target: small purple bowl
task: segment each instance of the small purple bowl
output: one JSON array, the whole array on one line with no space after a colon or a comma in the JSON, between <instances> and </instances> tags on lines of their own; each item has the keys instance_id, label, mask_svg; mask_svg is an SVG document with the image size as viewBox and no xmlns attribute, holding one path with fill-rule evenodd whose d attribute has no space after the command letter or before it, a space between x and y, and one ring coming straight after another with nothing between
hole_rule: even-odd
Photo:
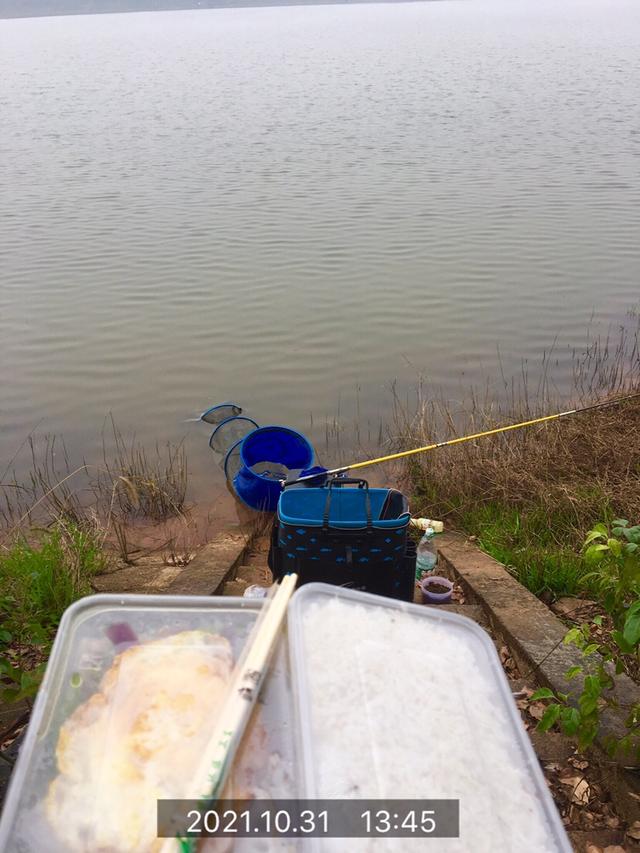
<instances>
[{"instance_id":1,"label":"small purple bowl","mask_svg":"<svg viewBox=\"0 0 640 853\"><path fill-rule=\"evenodd\" d=\"M427 576L420 581L420 585L424 604L443 604L450 603L454 584L449 579L439 576ZM439 584L448 588L447 592L442 593L431 591L429 587L435 584Z\"/></svg>"}]
</instances>

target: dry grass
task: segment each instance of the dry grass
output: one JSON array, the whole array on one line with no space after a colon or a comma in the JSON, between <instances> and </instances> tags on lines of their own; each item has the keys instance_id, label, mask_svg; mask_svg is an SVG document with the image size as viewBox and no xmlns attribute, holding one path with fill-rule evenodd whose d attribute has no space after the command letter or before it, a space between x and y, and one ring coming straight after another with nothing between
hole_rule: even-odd
<instances>
[{"instance_id":1,"label":"dry grass","mask_svg":"<svg viewBox=\"0 0 640 853\"><path fill-rule=\"evenodd\" d=\"M114 450L110 457L105 450L103 468L99 470L94 489L98 498L110 493L116 497L112 504L121 518L143 518L160 521L182 513L185 505L187 489L187 463L185 450L182 443L175 446L168 443L161 449L158 444L150 455L133 437L128 443L112 420Z\"/></svg>"},{"instance_id":2,"label":"dry grass","mask_svg":"<svg viewBox=\"0 0 640 853\"><path fill-rule=\"evenodd\" d=\"M44 526L61 521L71 523L82 529L101 529L112 533L126 551L124 527L133 520L161 521L182 515L185 508L187 489L187 460L183 445L156 446L151 453L133 438L127 443L114 423L109 452L103 441L103 465L82 464L74 467L63 441L55 436L45 436L38 441L31 435L27 443L31 458L30 474L20 483L15 476L0 482L0 525L6 536L32 525Z\"/></svg>"},{"instance_id":3,"label":"dry grass","mask_svg":"<svg viewBox=\"0 0 640 853\"><path fill-rule=\"evenodd\" d=\"M481 507L498 507L536 517L538 529L545 525L553 542L579 549L586 532L595 521L618 515L634 520L640 519L640 398L625 403L552 422L435 451L408 460L404 471L416 499L413 508L430 517L443 517L465 527L465 520ZM417 411L408 417L407 408L396 401L395 443L403 448L418 446L523 420L640 391L640 324L631 332L622 329L618 340L596 339L581 353L574 353L573 388L570 403L553 392L546 366L535 392L529 394L526 375L518 387L505 387L507 403L500 405L471 391L465 404L453 406L444 401L420 399Z\"/></svg>"},{"instance_id":4,"label":"dry grass","mask_svg":"<svg viewBox=\"0 0 640 853\"><path fill-rule=\"evenodd\" d=\"M85 540L102 551L104 569L118 561L131 566L150 553L165 550L183 561L193 552L197 524L189 515L186 505L187 481L187 463L184 447L171 445L149 452L133 438L127 442L112 421L110 441L103 440L103 465L82 464L74 467L62 441L58 437L45 436L39 439L29 436L26 443L31 463L29 476L20 483L15 476L0 482L0 555L10 553L17 543L25 542L31 547L38 547L42 531L75 530L80 543ZM68 562L67 571L73 572L72 560Z\"/></svg>"},{"instance_id":5,"label":"dry grass","mask_svg":"<svg viewBox=\"0 0 640 853\"><path fill-rule=\"evenodd\" d=\"M0 517L4 527L10 530L19 528L25 523L30 524L50 519L62 519L80 526L86 521L86 509L82 498L88 489L86 465L72 466L64 443L55 436L46 436L41 446L31 434L26 441L31 459L31 468L26 481L18 482L15 476L0 482Z\"/></svg>"},{"instance_id":6,"label":"dry grass","mask_svg":"<svg viewBox=\"0 0 640 853\"><path fill-rule=\"evenodd\" d=\"M581 542L586 530L605 513L636 519L640 517L640 399L561 421L477 441L436 452L408 466L412 481L420 484L419 493L424 513L433 517L441 515L461 518L468 509L479 504L502 504L520 508L535 507L544 511L550 523L562 521L563 533L574 529L576 545ZM501 423L490 417L483 421L475 417L470 430L493 428ZM431 440L423 435L419 442Z\"/></svg>"}]
</instances>

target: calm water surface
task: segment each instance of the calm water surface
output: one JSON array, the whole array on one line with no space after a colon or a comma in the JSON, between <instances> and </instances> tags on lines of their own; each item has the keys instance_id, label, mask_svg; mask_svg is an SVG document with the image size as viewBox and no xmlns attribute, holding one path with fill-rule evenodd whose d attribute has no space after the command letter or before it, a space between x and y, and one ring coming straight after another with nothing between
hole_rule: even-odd
<instances>
[{"instance_id":1,"label":"calm water surface","mask_svg":"<svg viewBox=\"0 0 640 853\"><path fill-rule=\"evenodd\" d=\"M0 463L8 460L31 428L63 434L76 455L96 456L105 414L146 440L188 437L192 466L207 470L206 430L182 422L211 402L235 398L261 422L282 422L305 429L340 410L372 420L389 411L389 382L409 388L420 373L452 393L463 383L495 377L498 346L508 374L560 341L558 381L567 380L565 345L581 345L591 315L600 327L618 323L640 296L640 5L634 0L559 2L453 2L244 9L0 21Z\"/></svg>"}]
</instances>

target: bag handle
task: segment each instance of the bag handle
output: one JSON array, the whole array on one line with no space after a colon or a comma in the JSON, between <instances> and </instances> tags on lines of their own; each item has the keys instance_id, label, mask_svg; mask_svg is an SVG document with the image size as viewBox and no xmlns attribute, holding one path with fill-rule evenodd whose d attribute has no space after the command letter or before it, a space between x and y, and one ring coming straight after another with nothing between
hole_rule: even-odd
<instances>
[{"instance_id":1,"label":"bag handle","mask_svg":"<svg viewBox=\"0 0 640 853\"><path fill-rule=\"evenodd\" d=\"M329 520L332 490L333 486L337 484L338 486L347 485L357 485L359 489L365 489L365 505L367 521L367 532L373 531L371 505L368 482L364 479L350 478L336 478L328 482L327 487L327 495L324 508L322 529L326 534L329 529Z\"/></svg>"},{"instance_id":2,"label":"bag handle","mask_svg":"<svg viewBox=\"0 0 640 853\"><path fill-rule=\"evenodd\" d=\"M359 488L364 488L368 490L369 486L367 481L365 479L361 478L335 477L337 478L330 479L326 485L326 487L330 489L334 486L340 486L345 484L350 485L358 485Z\"/></svg>"}]
</instances>

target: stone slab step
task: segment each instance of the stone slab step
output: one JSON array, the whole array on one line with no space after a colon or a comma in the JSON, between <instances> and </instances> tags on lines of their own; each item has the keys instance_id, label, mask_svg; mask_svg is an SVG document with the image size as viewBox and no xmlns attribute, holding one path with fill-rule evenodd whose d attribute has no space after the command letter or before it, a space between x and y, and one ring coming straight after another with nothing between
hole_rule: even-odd
<instances>
[{"instance_id":1,"label":"stone slab step","mask_svg":"<svg viewBox=\"0 0 640 853\"><path fill-rule=\"evenodd\" d=\"M167 565L158 557L145 559L131 566L94 577L92 581L92 588L99 593L163 593L171 583L183 573L184 567Z\"/></svg>"},{"instance_id":2,"label":"stone slab step","mask_svg":"<svg viewBox=\"0 0 640 853\"><path fill-rule=\"evenodd\" d=\"M248 584L256 584L262 586L270 586L272 583L272 574L266 565L250 565L252 566L242 565L237 570L235 580L240 580L244 581Z\"/></svg>"},{"instance_id":3,"label":"stone slab step","mask_svg":"<svg viewBox=\"0 0 640 853\"><path fill-rule=\"evenodd\" d=\"M227 578L233 576L238 564L242 562L247 550L247 537L237 529L227 529L216 536L185 566L167 565L161 556L157 555L142 558L134 564L95 577L91 583L95 592L185 595L209 595L218 593Z\"/></svg>"},{"instance_id":4,"label":"stone slab step","mask_svg":"<svg viewBox=\"0 0 640 853\"><path fill-rule=\"evenodd\" d=\"M567 737L560 733L552 731L544 732L539 732L532 730L528 732L529 736L539 760L542 764L554 762L560 763L565 761L575 753L575 745Z\"/></svg>"},{"instance_id":5,"label":"stone slab step","mask_svg":"<svg viewBox=\"0 0 640 853\"><path fill-rule=\"evenodd\" d=\"M484 610L481 605L471 604L462 604L450 603L452 604L424 605L433 609L454 613L471 619L489 632L489 624Z\"/></svg>"},{"instance_id":6,"label":"stone slab step","mask_svg":"<svg viewBox=\"0 0 640 853\"><path fill-rule=\"evenodd\" d=\"M227 596L242 597L249 584L245 581L241 579L234 579L236 580L227 581L224 585L222 593L223 596Z\"/></svg>"},{"instance_id":7,"label":"stone slab step","mask_svg":"<svg viewBox=\"0 0 640 853\"><path fill-rule=\"evenodd\" d=\"M248 544L246 536L239 532L226 531L217 536L199 552L196 556L166 588L166 594L177 595L212 595L221 592L225 581L233 577L246 552Z\"/></svg>"}]
</instances>

